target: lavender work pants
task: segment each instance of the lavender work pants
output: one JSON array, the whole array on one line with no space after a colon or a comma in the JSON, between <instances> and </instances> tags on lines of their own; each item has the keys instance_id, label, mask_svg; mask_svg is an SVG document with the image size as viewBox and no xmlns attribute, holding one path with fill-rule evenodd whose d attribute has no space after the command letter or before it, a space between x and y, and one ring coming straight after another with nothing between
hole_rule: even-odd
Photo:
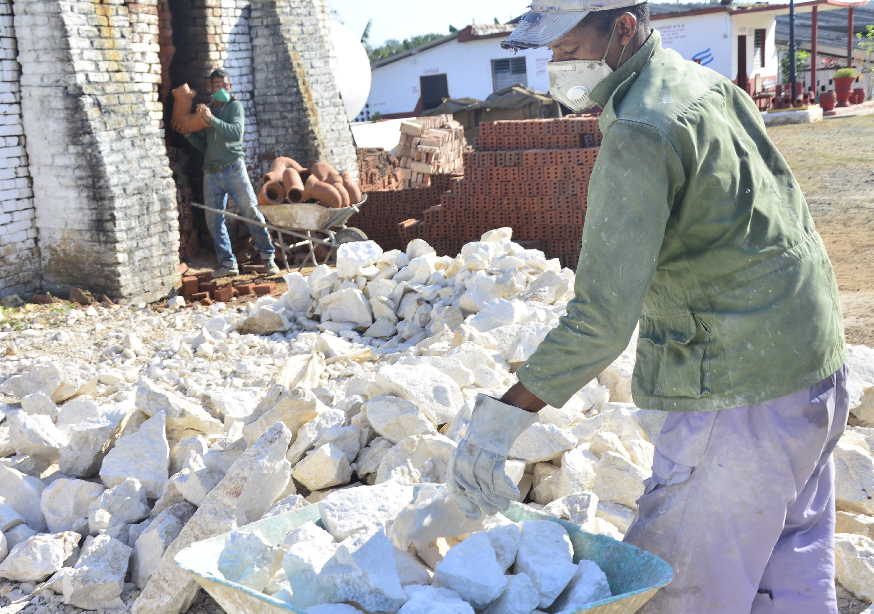
<instances>
[{"instance_id":1,"label":"lavender work pants","mask_svg":"<svg viewBox=\"0 0 874 614\"><path fill-rule=\"evenodd\" d=\"M670 413L657 440L652 477L647 481L645 494L640 498L638 514L624 540L663 557L674 568L674 580L641 609L639 614L837 614L833 544L835 518L834 471L832 452L845 427L848 414L845 368L812 387L765 403L712 412Z\"/></svg>"}]
</instances>

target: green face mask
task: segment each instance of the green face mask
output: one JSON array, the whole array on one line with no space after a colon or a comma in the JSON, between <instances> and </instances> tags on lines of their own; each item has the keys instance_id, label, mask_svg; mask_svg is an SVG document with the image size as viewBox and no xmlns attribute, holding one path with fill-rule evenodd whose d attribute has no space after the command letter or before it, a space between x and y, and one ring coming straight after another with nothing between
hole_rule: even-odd
<instances>
[{"instance_id":1,"label":"green face mask","mask_svg":"<svg viewBox=\"0 0 874 614\"><path fill-rule=\"evenodd\" d=\"M226 89L222 88L213 93L212 96L213 100L222 103L227 103L231 99L230 95Z\"/></svg>"}]
</instances>

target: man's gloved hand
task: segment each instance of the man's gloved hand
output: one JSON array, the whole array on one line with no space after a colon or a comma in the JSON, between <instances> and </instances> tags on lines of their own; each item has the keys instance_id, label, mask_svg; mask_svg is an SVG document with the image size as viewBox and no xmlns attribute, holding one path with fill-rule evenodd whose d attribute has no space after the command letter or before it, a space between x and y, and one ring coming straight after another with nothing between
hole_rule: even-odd
<instances>
[{"instance_id":1,"label":"man's gloved hand","mask_svg":"<svg viewBox=\"0 0 874 614\"><path fill-rule=\"evenodd\" d=\"M510 448L521 433L537 420L537 414L520 409L484 395L478 395L466 433L458 445L451 460L448 477L448 485L459 505L469 518L477 518L484 514L494 514L506 509L511 501L519 498L519 491L506 472L505 466Z\"/></svg>"}]
</instances>

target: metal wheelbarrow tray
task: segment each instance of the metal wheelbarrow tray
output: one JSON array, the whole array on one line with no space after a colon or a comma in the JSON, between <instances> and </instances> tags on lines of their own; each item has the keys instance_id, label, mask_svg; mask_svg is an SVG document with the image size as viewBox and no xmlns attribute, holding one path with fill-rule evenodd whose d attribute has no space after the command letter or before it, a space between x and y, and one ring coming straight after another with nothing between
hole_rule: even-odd
<instances>
[{"instance_id":1,"label":"metal wheelbarrow tray","mask_svg":"<svg viewBox=\"0 0 874 614\"><path fill-rule=\"evenodd\" d=\"M653 554L605 536L586 533L573 523L553 517L515 502L504 514L513 521L547 519L561 524L568 530L574 549L574 561L589 559L597 563L605 573L614 596L610 598L591 603L576 612L591 614L632 614L642 607L662 587L672 580L672 569L665 561ZM193 574L196 580L228 614L254 614L305 613L284 602L245 586L226 580L218 569L218 559L229 534L224 534L194 543L177 554L175 560L181 568ZM248 525L247 529L256 530L271 544L281 544L287 533L309 521L320 523L318 505L314 504L302 509L267 518Z\"/></svg>"}]
</instances>

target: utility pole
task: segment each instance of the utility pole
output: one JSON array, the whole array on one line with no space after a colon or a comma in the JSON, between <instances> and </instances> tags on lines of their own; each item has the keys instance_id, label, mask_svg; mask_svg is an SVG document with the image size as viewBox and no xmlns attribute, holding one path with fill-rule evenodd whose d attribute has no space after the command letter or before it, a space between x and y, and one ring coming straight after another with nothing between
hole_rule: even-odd
<instances>
[{"instance_id":1,"label":"utility pole","mask_svg":"<svg viewBox=\"0 0 874 614\"><path fill-rule=\"evenodd\" d=\"M796 68L795 22L795 13L794 0L790 0L789 5L789 70L790 92L790 100L794 107L796 93L796 83L797 79Z\"/></svg>"}]
</instances>

